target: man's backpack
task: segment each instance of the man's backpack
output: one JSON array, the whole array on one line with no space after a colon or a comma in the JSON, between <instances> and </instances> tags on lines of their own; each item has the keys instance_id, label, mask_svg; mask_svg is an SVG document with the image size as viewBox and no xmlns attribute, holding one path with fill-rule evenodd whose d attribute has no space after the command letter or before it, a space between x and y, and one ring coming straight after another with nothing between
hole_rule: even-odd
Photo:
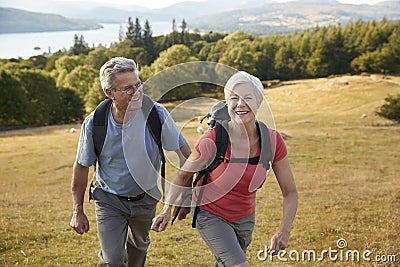
<instances>
[{"instance_id":1,"label":"man's backpack","mask_svg":"<svg viewBox=\"0 0 400 267\"><path fill-rule=\"evenodd\" d=\"M210 128L214 127L216 132L216 140L215 142L217 150L214 158L210 164L204 169L197 172L196 177L193 183L193 187L195 187L199 181L203 178L196 204L193 216L192 227L196 229L196 220L200 207L201 201L210 173L219 166L220 163L225 162L237 163L262 164L265 169L269 170L272 159L272 152L269 131L266 125L262 122L256 121L257 130L260 138L260 156L249 158L232 158L230 159L226 157L226 152L228 145L229 136L227 131L228 127L228 122L230 119L226 103L224 101L220 101L211 108L211 112L206 115L202 120L205 118L209 119L208 124ZM179 213L180 207L177 208L175 212L172 222L173 223ZM185 200L183 197L181 200L181 206Z\"/></svg>"},{"instance_id":2,"label":"man's backpack","mask_svg":"<svg viewBox=\"0 0 400 267\"><path fill-rule=\"evenodd\" d=\"M146 95L143 95L142 108L141 108L145 118L146 118L146 123L152 136L156 143L160 151L161 155L161 175L162 183L163 197L164 199L165 185L165 156L162 147L161 137L162 123L155 106L153 101ZM108 116L110 109L112 105L112 100L108 98L100 103L97 107L94 113L93 122L93 129L92 134L94 145L95 151L97 158L100 156L104 143L107 131L108 121Z\"/></svg>"}]
</instances>

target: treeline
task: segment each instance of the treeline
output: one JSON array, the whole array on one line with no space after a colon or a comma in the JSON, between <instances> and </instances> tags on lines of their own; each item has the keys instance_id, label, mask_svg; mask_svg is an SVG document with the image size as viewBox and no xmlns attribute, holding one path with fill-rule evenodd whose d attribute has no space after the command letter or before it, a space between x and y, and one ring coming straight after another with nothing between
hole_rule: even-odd
<instances>
[{"instance_id":1,"label":"treeline","mask_svg":"<svg viewBox=\"0 0 400 267\"><path fill-rule=\"evenodd\" d=\"M139 20L129 18L127 30L120 29L120 41L112 44L109 48L103 47L90 48L82 36L74 35L74 45L67 51L60 51L52 54L35 56L28 59L3 59L0 69L0 90L2 94L0 101L0 125L43 125L81 121L84 115L93 110L104 97L98 77L99 68L112 57L121 56L135 59L140 67L140 77L144 81L153 75L171 66L190 61L205 61L218 62L254 74L262 80L285 80L323 77L340 74L358 74L364 72L373 73L394 74L400 72L400 21L385 20L366 22L359 20L343 26L339 25L312 29L291 34L266 36L262 37L244 33L240 31L230 34L211 32L202 35L197 29L189 33L185 19L178 25L174 19L170 34L153 37L150 24L147 20L142 28ZM163 101L195 97L213 89L208 85L199 84L189 88L184 86L164 97Z\"/></svg>"}]
</instances>

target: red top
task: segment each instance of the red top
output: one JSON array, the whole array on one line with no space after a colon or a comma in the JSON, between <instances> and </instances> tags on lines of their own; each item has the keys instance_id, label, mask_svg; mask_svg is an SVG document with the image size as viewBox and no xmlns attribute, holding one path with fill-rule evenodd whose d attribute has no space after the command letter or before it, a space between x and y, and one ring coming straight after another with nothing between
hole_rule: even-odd
<instances>
[{"instance_id":1,"label":"red top","mask_svg":"<svg viewBox=\"0 0 400 267\"><path fill-rule=\"evenodd\" d=\"M245 163L226 163L222 162L215 170L210 173L202 198L201 205L201 210L206 210L231 222L240 220L250 215L255 211L256 195L256 191L262 186L265 181L266 175L266 169L260 164L257 165ZM216 150L215 142L216 138L216 132L214 127L205 132L195 144L195 149L200 153L201 157L207 161L215 156ZM272 162L274 163L279 161L287 155L287 149L281 134L275 130L269 129L273 158ZM202 183L202 178L197 184L193 194L193 199L196 203L200 187ZM226 152L226 157L231 158L231 152L229 145ZM260 155L260 149L258 149L256 157ZM236 158L233 154L232 158Z\"/></svg>"}]
</instances>

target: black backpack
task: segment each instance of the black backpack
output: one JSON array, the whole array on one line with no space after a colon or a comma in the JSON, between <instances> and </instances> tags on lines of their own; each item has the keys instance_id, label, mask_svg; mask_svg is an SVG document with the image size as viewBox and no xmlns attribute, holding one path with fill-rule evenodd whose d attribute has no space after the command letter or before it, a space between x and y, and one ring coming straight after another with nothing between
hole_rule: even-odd
<instances>
[{"instance_id":1,"label":"black backpack","mask_svg":"<svg viewBox=\"0 0 400 267\"><path fill-rule=\"evenodd\" d=\"M163 196L163 201L165 196L165 156L162 147L161 136L162 124L153 101L146 95L143 95L142 107L142 111L146 119L146 123L148 128L160 151L161 155L161 173ZM94 113L93 122L93 129L92 134L94 145L95 151L97 158L100 156L104 143L107 131L108 117L109 111L112 105L112 100L108 98L100 103L97 107Z\"/></svg>"},{"instance_id":2,"label":"black backpack","mask_svg":"<svg viewBox=\"0 0 400 267\"><path fill-rule=\"evenodd\" d=\"M196 221L197 215L200 209L201 200L209 177L209 173L218 167L221 162L241 163L258 164L262 164L265 169L269 170L272 159L272 152L269 131L266 125L262 122L256 121L257 130L260 140L261 151L260 156L249 158L234 158L230 159L226 157L226 152L228 145L229 136L227 131L228 127L229 116L226 103L222 101L214 105L209 113L202 119L207 118L209 119L208 125L215 128L216 134L216 140L215 142L217 150L214 158L210 164L204 169L197 172L196 177L193 183L193 187L195 187L199 181L203 178L196 204L193 216L192 227L196 229ZM174 222L178 215L181 207L186 198L182 197L179 207L175 211L172 223Z\"/></svg>"}]
</instances>

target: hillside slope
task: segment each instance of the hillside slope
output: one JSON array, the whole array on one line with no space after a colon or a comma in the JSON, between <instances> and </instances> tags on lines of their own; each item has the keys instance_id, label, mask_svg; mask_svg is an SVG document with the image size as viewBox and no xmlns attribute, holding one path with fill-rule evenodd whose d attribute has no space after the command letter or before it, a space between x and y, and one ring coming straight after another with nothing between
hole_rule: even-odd
<instances>
[{"instance_id":1,"label":"hillside slope","mask_svg":"<svg viewBox=\"0 0 400 267\"><path fill-rule=\"evenodd\" d=\"M265 91L265 95L274 116L278 128L287 128L300 130L303 127L305 132L313 129L332 128L333 126L354 127L370 127L374 125L387 124L391 123L379 117L375 113L380 106L384 103L384 98L389 95L395 95L400 94L400 77L393 76L373 75L358 76L340 76L336 77L284 82L279 88ZM364 118L360 118L364 114L368 115Z\"/></svg>"},{"instance_id":2,"label":"hillside slope","mask_svg":"<svg viewBox=\"0 0 400 267\"><path fill-rule=\"evenodd\" d=\"M299 192L299 204L287 250L300 252L314 250L321 266L347 266L351 265L370 266L366 261L355 262L329 259L329 255L320 252L330 249L337 249L337 240L344 238L349 246L339 252L370 250L372 260L378 255L395 255L399 260L400 226L397 221L400 216L400 192L399 175L400 127L375 116L374 112L388 94L400 94L400 77L375 75L365 76L347 76L286 82L276 88L264 91L275 118L277 129L285 134L291 165ZM66 131L71 126L54 126L4 132L0 133L0 163L2 170L0 177L0 187L8 189L0 195L0 266L26 265L28 261L31 266L96 266L99 248L93 203L85 200L84 207L91 224L90 232L82 236L72 232L69 223L71 216L71 175L79 134ZM149 249L146 266L213 266L214 258L197 232L191 228L191 219L176 222L163 233L150 232L152 245ZM246 253L251 266L288 266L288 262L280 262L277 257L262 262L256 255L269 244L269 240L279 226L282 214L282 195L277 182L271 170L264 185L257 193L256 221L252 242ZM196 130L198 122L183 129L184 137L192 144L200 137ZM290 266L313 266L317 260L291 260L297 255L291 252ZM167 178L171 179L178 170L167 165ZM364 120L360 116L364 113L368 115Z\"/></svg>"}]
</instances>

